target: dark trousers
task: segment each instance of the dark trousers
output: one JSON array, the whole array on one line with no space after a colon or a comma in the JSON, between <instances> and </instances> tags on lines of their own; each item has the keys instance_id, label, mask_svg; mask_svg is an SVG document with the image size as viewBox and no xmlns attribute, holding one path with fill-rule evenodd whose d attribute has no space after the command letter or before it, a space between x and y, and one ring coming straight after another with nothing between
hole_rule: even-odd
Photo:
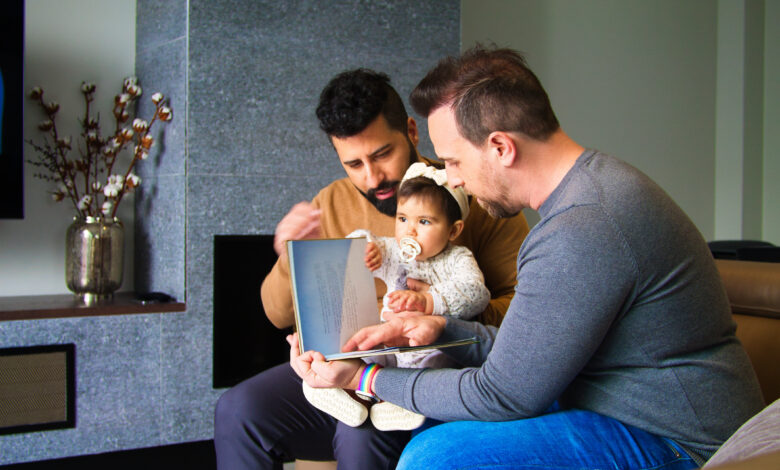
<instances>
[{"instance_id":1,"label":"dark trousers","mask_svg":"<svg viewBox=\"0 0 780 470\"><path fill-rule=\"evenodd\" d=\"M218 468L225 470L258 469L282 469L283 462L296 459L311 460L338 460L340 469L394 469L411 433L407 431L383 432L376 430L368 420L360 427L352 428L311 406L302 393L301 380L287 363L274 367L247 380L226 391L218 401L215 414L215 444Z\"/></svg>"}]
</instances>

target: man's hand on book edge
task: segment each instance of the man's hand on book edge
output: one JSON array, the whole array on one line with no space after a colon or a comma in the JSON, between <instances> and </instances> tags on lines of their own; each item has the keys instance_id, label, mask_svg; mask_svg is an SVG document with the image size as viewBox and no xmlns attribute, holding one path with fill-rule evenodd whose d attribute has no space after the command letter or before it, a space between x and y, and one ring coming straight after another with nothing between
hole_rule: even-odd
<instances>
[{"instance_id":1,"label":"man's hand on book edge","mask_svg":"<svg viewBox=\"0 0 780 470\"><path fill-rule=\"evenodd\" d=\"M404 312L393 314L388 312L384 317L389 320L384 323L363 328L350 338L342 348L342 352L361 351L373 349L379 345L394 346L420 346L432 344L438 339L446 324L446 317L441 316L423 315L419 312Z\"/></svg>"}]
</instances>

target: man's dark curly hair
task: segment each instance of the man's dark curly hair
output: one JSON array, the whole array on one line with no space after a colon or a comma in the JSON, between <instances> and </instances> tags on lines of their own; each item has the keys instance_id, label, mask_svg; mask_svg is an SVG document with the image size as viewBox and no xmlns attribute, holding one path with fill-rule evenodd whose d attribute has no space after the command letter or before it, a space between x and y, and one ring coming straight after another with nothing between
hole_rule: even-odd
<instances>
[{"instance_id":1,"label":"man's dark curly hair","mask_svg":"<svg viewBox=\"0 0 780 470\"><path fill-rule=\"evenodd\" d=\"M408 116L400 96L390 84L388 75L363 68L340 73L329 82L321 93L316 113L322 130L330 137L344 138L353 136L361 132L382 113L391 128L406 134Z\"/></svg>"}]
</instances>

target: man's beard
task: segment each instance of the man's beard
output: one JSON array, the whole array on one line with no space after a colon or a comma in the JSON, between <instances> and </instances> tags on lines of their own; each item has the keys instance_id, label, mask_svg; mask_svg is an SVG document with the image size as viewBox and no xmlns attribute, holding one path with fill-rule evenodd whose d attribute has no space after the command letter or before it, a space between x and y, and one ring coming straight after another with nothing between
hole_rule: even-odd
<instances>
[{"instance_id":1,"label":"man's beard","mask_svg":"<svg viewBox=\"0 0 780 470\"><path fill-rule=\"evenodd\" d=\"M499 203L494 201L485 201L478 198L478 203L491 217L496 218L510 218L516 216L520 211L511 211L503 206Z\"/></svg>"},{"instance_id":2,"label":"man's beard","mask_svg":"<svg viewBox=\"0 0 780 470\"><path fill-rule=\"evenodd\" d=\"M376 188L371 189L366 193L360 192L372 205L374 205L378 211L386 215L393 217L396 215L397 205L397 189L400 185L400 181L385 181ZM395 188L395 192L392 197L385 199L379 199L375 196L378 191Z\"/></svg>"},{"instance_id":3,"label":"man's beard","mask_svg":"<svg viewBox=\"0 0 780 470\"><path fill-rule=\"evenodd\" d=\"M478 203L492 218L510 218L518 215L520 211L509 208L499 201L509 201L509 192L499 181L494 170L490 169L491 177L486 177L484 172L480 171L479 177L483 188L493 188L497 195L496 199L490 200L477 198Z\"/></svg>"},{"instance_id":4,"label":"man's beard","mask_svg":"<svg viewBox=\"0 0 780 470\"><path fill-rule=\"evenodd\" d=\"M397 207L397 191L400 186L400 181L386 181L381 183L375 188L371 189L366 193L359 191L371 204L375 206L377 210L383 214L393 217L396 215ZM414 145L408 137L407 139L409 150L409 167L413 163L419 160ZM393 196L389 198L381 200L376 197L377 191L395 188Z\"/></svg>"}]
</instances>

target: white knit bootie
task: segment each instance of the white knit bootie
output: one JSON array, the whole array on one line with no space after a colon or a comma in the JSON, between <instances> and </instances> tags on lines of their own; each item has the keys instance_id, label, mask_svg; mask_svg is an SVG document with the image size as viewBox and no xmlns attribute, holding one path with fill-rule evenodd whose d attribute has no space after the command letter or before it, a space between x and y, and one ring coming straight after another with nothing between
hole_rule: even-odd
<instances>
[{"instance_id":1,"label":"white knit bootie","mask_svg":"<svg viewBox=\"0 0 780 470\"><path fill-rule=\"evenodd\" d=\"M360 426L368 417L368 408L348 394L347 392L339 388L313 388L304 382L302 383L304 395L311 405L352 427Z\"/></svg>"},{"instance_id":2,"label":"white knit bootie","mask_svg":"<svg viewBox=\"0 0 780 470\"><path fill-rule=\"evenodd\" d=\"M370 419L375 428L382 431L405 430L410 430L415 429L422 425L425 420L423 415L416 413L389 402L380 402L370 407Z\"/></svg>"}]
</instances>

